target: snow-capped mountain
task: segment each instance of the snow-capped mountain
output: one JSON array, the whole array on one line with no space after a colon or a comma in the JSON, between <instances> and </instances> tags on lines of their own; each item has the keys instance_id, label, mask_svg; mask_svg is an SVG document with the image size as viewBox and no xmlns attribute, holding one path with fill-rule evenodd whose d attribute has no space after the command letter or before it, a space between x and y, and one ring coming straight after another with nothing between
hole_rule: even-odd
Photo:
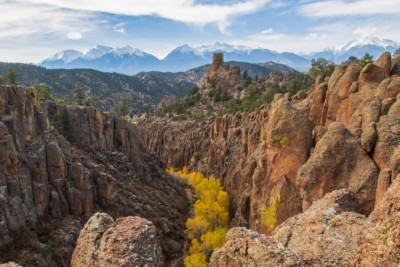
<instances>
[{"instance_id":1,"label":"snow-capped mountain","mask_svg":"<svg viewBox=\"0 0 400 267\"><path fill-rule=\"evenodd\" d=\"M96 46L92 48L86 52L82 55L82 58L89 60L90 60L101 57L106 54L113 50L113 48L111 47L96 45Z\"/></svg>"},{"instance_id":2,"label":"snow-capped mountain","mask_svg":"<svg viewBox=\"0 0 400 267\"><path fill-rule=\"evenodd\" d=\"M115 72L132 75L142 71L150 71L155 69L153 68L159 64L159 60L151 54L146 53L141 50L128 46L117 48L97 45L84 53L78 52L74 54L68 50L60 52L53 56L52 56L40 63L41 66L48 68L89 68L107 72ZM72 55L68 57L60 55L70 54Z\"/></svg>"},{"instance_id":3,"label":"snow-capped mountain","mask_svg":"<svg viewBox=\"0 0 400 267\"><path fill-rule=\"evenodd\" d=\"M175 49L162 60L158 59L152 55L138 49L128 46L118 48L114 48L98 45L84 53L77 52L74 57L69 57L67 61L59 56L66 53L67 51L60 52L43 61L40 65L49 68L91 68L102 71L111 72L117 72L131 75L141 71L167 71L171 72L184 71L210 63L214 52L224 52L225 61L237 61L253 63L262 63L270 61L287 65L294 68L302 70L306 70L309 65L309 60L292 53L280 53L266 49L258 48L254 49L250 47L220 43L218 42L211 45L195 47L192 47L186 44Z\"/></svg>"},{"instance_id":4,"label":"snow-capped mountain","mask_svg":"<svg viewBox=\"0 0 400 267\"><path fill-rule=\"evenodd\" d=\"M346 60L351 56L354 56L358 58L362 58L367 52L371 55L376 59L384 52L388 52L392 53L400 47L400 43L392 40L378 38L376 37L363 37L363 38L349 42L321 52L311 54L306 57L311 58L320 58L320 57L332 60L337 63L340 63Z\"/></svg>"},{"instance_id":5,"label":"snow-capped mountain","mask_svg":"<svg viewBox=\"0 0 400 267\"><path fill-rule=\"evenodd\" d=\"M79 51L73 50L66 50L59 52L48 58L42 62L43 66L45 66L49 68L62 68L69 63L81 57L82 55L83 54Z\"/></svg>"},{"instance_id":6,"label":"snow-capped mountain","mask_svg":"<svg viewBox=\"0 0 400 267\"><path fill-rule=\"evenodd\" d=\"M399 47L400 43L395 41L386 39L382 39L375 37L364 37L360 39L352 41L343 45L342 45L335 47L335 52L340 53L348 51L354 48L359 48L367 46L373 46L383 48Z\"/></svg>"},{"instance_id":7,"label":"snow-capped mountain","mask_svg":"<svg viewBox=\"0 0 400 267\"><path fill-rule=\"evenodd\" d=\"M254 48L217 42L217 43L211 45L195 47L195 48L185 45L179 47L174 50L163 59L162 70L169 70L173 69L176 71L182 71L210 63L214 52L223 52L225 61L238 61L252 63L261 63L271 61L278 63L287 65L298 70L306 70L309 66L309 60L292 53L279 53L271 50L260 48Z\"/></svg>"},{"instance_id":8,"label":"snow-capped mountain","mask_svg":"<svg viewBox=\"0 0 400 267\"><path fill-rule=\"evenodd\" d=\"M276 63L280 63L301 71L308 71L311 58L324 58L340 63L346 60L351 56L361 58L367 53L373 55L375 59L379 57L385 51L393 52L400 47L400 42L372 37L363 37L361 39L318 52L306 55L302 55L286 52L281 53L263 48L254 48L238 45L233 45L219 42L206 46L192 47L186 44L176 48L172 51L163 59L159 59L154 56L136 48L129 46L118 48L103 46L98 45L83 53L75 50L66 50L58 53L41 62L40 65L49 68L90 68L107 72L117 72L131 75L143 71L162 71L173 72L184 71L210 63L214 52L223 52L225 61L236 61L252 63L262 63L272 61Z\"/></svg>"},{"instance_id":9,"label":"snow-capped mountain","mask_svg":"<svg viewBox=\"0 0 400 267\"><path fill-rule=\"evenodd\" d=\"M63 51L58 53L47 59L50 61L55 61L59 60L67 63L72 61L81 56L82 56L82 53L80 51L72 50L65 50Z\"/></svg>"},{"instance_id":10,"label":"snow-capped mountain","mask_svg":"<svg viewBox=\"0 0 400 267\"><path fill-rule=\"evenodd\" d=\"M228 53L238 53L249 52L254 49L253 48L244 46L236 45L231 45L229 44L216 42L216 43L206 46L202 46L195 48L196 51L202 54L213 52L217 52L220 51Z\"/></svg>"}]
</instances>

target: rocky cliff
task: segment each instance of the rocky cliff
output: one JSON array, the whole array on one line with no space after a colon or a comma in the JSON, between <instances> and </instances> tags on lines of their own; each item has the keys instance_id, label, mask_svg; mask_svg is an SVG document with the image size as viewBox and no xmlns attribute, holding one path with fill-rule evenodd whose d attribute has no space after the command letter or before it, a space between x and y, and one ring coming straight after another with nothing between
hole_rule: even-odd
<instances>
[{"instance_id":1,"label":"rocky cliff","mask_svg":"<svg viewBox=\"0 0 400 267\"><path fill-rule=\"evenodd\" d=\"M181 256L184 239L184 223L188 214L190 205L186 195L186 187L175 178L168 175L160 168L160 162L155 154L148 152L142 143L134 126L128 124L110 114L104 114L91 107L61 107L49 102L39 102L35 90L22 87L1 86L0 91L0 236L0 261L14 261L25 266L69 266L73 248L80 229L91 214L97 211L105 211L115 219L123 216L136 215L150 220L155 226L154 234L161 240L162 260L167 263Z\"/></svg>"},{"instance_id":2,"label":"rocky cliff","mask_svg":"<svg viewBox=\"0 0 400 267\"><path fill-rule=\"evenodd\" d=\"M295 219L286 220L313 207L313 203L322 198L328 193L343 189L348 190L358 207L350 210L356 214L339 219L345 225L350 225L364 220L361 214L368 216L384 197L400 170L399 148L400 144L400 95L399 59L391 59L390 54L385 53L375 62L362 69L356 64L345 64L337 67L328 82L318 79L313 90L306 94L300 93L292 97L288 95L275 95L275 99L271 105L262 107L252 113L243 113L238 116L224 116L209 122L197 123L189 121L179 122L172 122L162 119L154 119L141 122L142 135L148 147L159 154L165 165L178 167L187 166L192 169L220 178L231 199L231 225L236 226L244 226L262 233L272 233L276 227L282 223L296 224ZM358 238L352 246L351 256L342 258L337 264L346 264L351 261L360 242ZM363 226L376 223L375 217L371 217L371 221L360 222ZM283 241L294 252L299 253L299 248L293 249L288 241ZM323 251L329 250L327 244L321 247L318 243L316 246ZM306 219L300 219L304 225L315 223L315 219L306 223ZM301 256L306 262L315 262L310 257ZM322 259L313 266L326 266ZM346 227L347 232L339 231L344 235L351 234L352 230ZM359 229L361 236L367 228ZM331 257L339 257L339 252ZM348 242L342 240L336 242Z\"/></svg>"}]
</instances>

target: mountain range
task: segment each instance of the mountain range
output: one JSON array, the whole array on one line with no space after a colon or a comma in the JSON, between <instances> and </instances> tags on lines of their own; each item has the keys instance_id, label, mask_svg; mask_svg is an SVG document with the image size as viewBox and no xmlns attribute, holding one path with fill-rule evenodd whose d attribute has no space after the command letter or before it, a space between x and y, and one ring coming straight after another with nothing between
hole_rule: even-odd
<instances>
[{"instance_id":1,"label":"mountain range","mask_svg":"<svg viewBox=\"0 0 400 267\"><path fill-rule=\"evenodd\" d=\"M287 52L278 52L263 48L251 48L246 46L234 45L223 43L216 43L212 45L196 47L192 47L186 44L176 48L164 58L160 59L148 53L130 46L119 48L98 45L83 53L75 50L64 50L42 61L39 65L48 68L90 68L105 72L114 72L132 75L142 71L162 71L175 72L184 71L207 64L211 61L213 53L218 52L224 52L225 61L236 61L252 63L259 63L271 61L276 63L283 64L300 71L305 71L309 69L311 59L316 58L324 58L338 63L342 62L352 56L361 57L368 53L372 55L376 58L385 51L393 52L400 46L400 42L372 37L363 37L363 38L319 52L308 54L298 54Z\"/></svg>"}]
</instances>

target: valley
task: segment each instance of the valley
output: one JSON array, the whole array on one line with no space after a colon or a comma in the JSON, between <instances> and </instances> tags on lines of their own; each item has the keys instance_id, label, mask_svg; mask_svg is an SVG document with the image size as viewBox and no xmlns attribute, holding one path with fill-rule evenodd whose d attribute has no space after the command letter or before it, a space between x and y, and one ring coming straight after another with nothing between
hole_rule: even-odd
<instances>
[{"instance_id":1,"label":"valley","mask_svg":"<svg viewBox=\"0 0 400 267\"><path fill-rule=\"evenodd\" d=\"M134 123L112 112L105 112L93 105L80 105L41 99L36 88L19 85L0 85L0 189L0 230L3 237L0 243L0 262L17 262L22 266L180 266L254 266L259 263L266 266L396 266L397 258L398 219L399 131L400 58L387 52L372 63L361 66L361 61L351 59L333 68L328 67L315 71L324 76L312 77L275 63L258 64L225 62L223 53L214 53L211 65L183 73L143 73L133 76L102 73L91 70L47 70L35 66L13 65L23 84L30 79L31 70L38 70L38 78L62 76L72 80L85 74L109 80L111 74L122 80L156 77L165 82L196 77L189 85L195 87L177 96L166 90L162 99L149 95L157 105L149 107L154 113L137 119ZM102 92L112 98L113 94L106 85ZM393 241L381 249L388 239ZM169 96L175 96L175 100L167 101Z\"/></svg>"}]
</instances>

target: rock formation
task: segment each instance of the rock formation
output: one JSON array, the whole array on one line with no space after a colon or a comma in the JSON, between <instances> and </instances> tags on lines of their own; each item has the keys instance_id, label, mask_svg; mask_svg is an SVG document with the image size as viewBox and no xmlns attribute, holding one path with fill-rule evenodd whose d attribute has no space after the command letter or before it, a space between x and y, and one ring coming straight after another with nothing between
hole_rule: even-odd
<instances>
[{"instance_id":1,"label":"rock formation","mask_svg":"<svg viewBox=\"0 0 400 267\"><path fill-rule=\"evenodd\" d=\"M306 210L315 199L320 199L327 193L336 189L349 188L355 195L358 200L362 205L363 213L368 214L373 209L374 205L376 186L379 171L372 160L361 146L358 140L352 136L342 123L336 122L330 125L328 130L317 144L311 156L305 164L299 168L297 175L297 183L300 189L300 194L303 201L303 210Z\"/></svg>"},{"instance_id":2,"label":"rock formation","mask_svg":"<svg viewBox=\"0 0 400 267\"><path fill-rule=\"evenodd\" d=\"M366 217L358 213L362 206L358 202L356 196L347 189L341 189L327 194L321 199L317 201L306 211L289 219L277 227L273 235L279 241L294 252L307 263L307 266L348 266L351 260L355 257L357 249L365 235L369 232L373 225Z\"/></svg>"},{"instance_id":3,"label":"rock formation","mask_svg":"<svg viewBox=\"0 0 400 267\"><path fill-rule=\"evenodd\" d=\"M71 264L72 267L96 266L100 267L109 266L133 266L164 266L163 256L161 250L160 240L157 234L157 230L151 222L145 219L138 217L124 217L120 218L115 221L108 214L102 213L96 213L90 218L81 231L72 257Z\"/></svg>"},{"instance_id":4,"label":"rock formation","mask_svg":"<svg viewBox=\"0 0 400 267\"><path fill-rule=\"evenodd\" d=\"M326 264L347 265L353 261L359 246L363 241L362 237L370 228L379 237L384 229L389 230L395 223L389 223L386 229L373 215L378 208L388 202L386 195L394 185L395 178L400 172L400 120L400 86L398 72L398 61L393 61L387 52L375 62L361 69L357 62L350 62L337 67L328 82L317 80L314 91L302 96L276 95L272 104L262 107L251 113L243 113L239 116L226 116L200 123L189 121L175 122L159 119L146 120L139 124L145 142L149 148L159 154L165 165L193 169L219 178L231 197L231 226L244 226L262 233L270 233L278 226L273 237L281 241L304 261L318 267ZM237 261L232 260L228 249L213 256L214 263L250 266L251 254L246 260L238 250ZM342 206L331 199L341 198L339 194L357 204L351 210L340 208ZM315 247L314 255L307 252L301 241L308 234ZM380 262L391 265L394 259L369 260L373 263L360 262L361 266L379 266ZM302 228L317 223L322 228L314 229L312 233L300 233ZM339 245L343 242L349 244L350 248L347 252ZM290 242L283 237L290 234L297 237ZM248 238L237 230L234 235L244 239ZM399 247L393 246L393 254L399 253ZM365 255L370 248L364 248L359 255ZM324 257L323 252L332 257L332 261ZM377 222L381 230L373 230ZM328 216L322 209L325 204L327 208ZM313 234L318 237L312 241ZM328 199L321 202L325 195ZM313 213L318 206L318 213ZM394 230L393 239L397 238Z\"/></svg>"},{"instance_id":5,"label":"rock formation","mask_svg":"<svg viewBox=\"0 0 400 267\"><path fill-rule=\"evenodd\" d=\"M367 267L378 266L398 266L400 262L399 258L400 252L399 244L400 234L399 223L400 225L400 214L399 210L400 206L400 175L398 175L377 206L369 217L375 224L367 234L363 236L362 243L358 250L356 258L353 262L353 266L363 266Z\"/></svg>"},{"instance_id":6,"label":"rock formation","mask_svg":"<svg viewBox=\"0 0 400 267\"><path fill-rule=\"evenodd\" d=\"M129 265L128 261L141 265L156 265L169 264L182 256L184 239L183 231L190 204L183 184L166 174L160 167L186 167L219 178L230 197L230 223L234 228L229 231L226 244L212 255L210 266L398 266L400 252L398 227L400 160L400 86L398 62L385 53L375 62L361 69L357 62L349 62L337 67L327 82L317 78L313 92L300 92L294 96L277 94L272 103L253 112L225 116L202 122L149 118L139 122L139 130L110 114L102 114L92 107L62 107L38 101L34 90L17 87L0 87L0 234L6 237L0 241L0 252L22 251L19 255L13 254L0 260L6 262L69 265L65 257L71 254L79 230L88 217L96 211L104 211L111 215L97 213L88 222L81 233L72 261L73 266ZM208 97L215 91L241 95L240 70L224 67L222 55L216 54L204 79L205 83L199 93ZM31 247L43 250L26 259L26 253ZM32 244L20 244L16 240L33 236Z\"/></svg>"},{"instance_id":7,"label":"rock formation","mask_svg":"<svg viewBox=\"0 0 400 267\"><path fill-rule=\"evenodd\" d=\"M213 53L212 63L210 67L204 76L204 83L203 87L202 94L205 99L209 98L210 93L216 93L223 94L223 93L235 95L238 94L241 89L240 79L241 80L240 66L224 66L224 57L223 53Z\"/></svg>"},{"instance_id":8,"label":"rock formation","mask_svg":"<svg viewBox=\"0 0 400 267\"><path fill-rule=\"evenodd\" d=\"M41 266L68 266L71 253L80 228L90 214L99 210L107 212L115 219L123 216L138 215L151 221L162 238L161 246L167 262L181 257L184 239L184 223L188 214L190 204L186 197L185 185L165 173L160 167L160 162L154 154L149 152L141 142L134 126L126 123L110 114L103 114L92 107L61 107L49 102L39 102L35 90L19 87L1 86L0 91L0 234L2 238L0 242L0 261L15 261L23 265L35 263Z\"/></svg>"},{"instance_id":9,"label":"rock formation","mask_svg":"<svg viewBox=\"0 0 400 267\"><path fill-rule=\"evenodd\" d=\"M363 242L369 231L374 228L374 222L357 212L360 206L353 194L346 189L331 192L316 202L305 212L289 219L277 227L271 236L264 235L242 228L233 228L228 232L227 241L223 247L213 253L211 259L210 266L264 266L268 267L277 266L311 266L315 267L332 266L347 266L354 261L359 245Z\"/></svg>"},{"instance_id":10,"label":"rock formation","mask_svg":"<svg viewBox=\"0 0 400 267\"><path fill-rule=\"evenodd\" d=\"M211 258L209 266L214 267L244 266L253 267L259 266L262 267L272 267L276 266L289 267L306 266L303 260L290 250L291 249L286 248L274 238L257 233L244 228L232 228L227 235L227 242L223 247L214 252Z\"/></svg>"}]
</instances>

